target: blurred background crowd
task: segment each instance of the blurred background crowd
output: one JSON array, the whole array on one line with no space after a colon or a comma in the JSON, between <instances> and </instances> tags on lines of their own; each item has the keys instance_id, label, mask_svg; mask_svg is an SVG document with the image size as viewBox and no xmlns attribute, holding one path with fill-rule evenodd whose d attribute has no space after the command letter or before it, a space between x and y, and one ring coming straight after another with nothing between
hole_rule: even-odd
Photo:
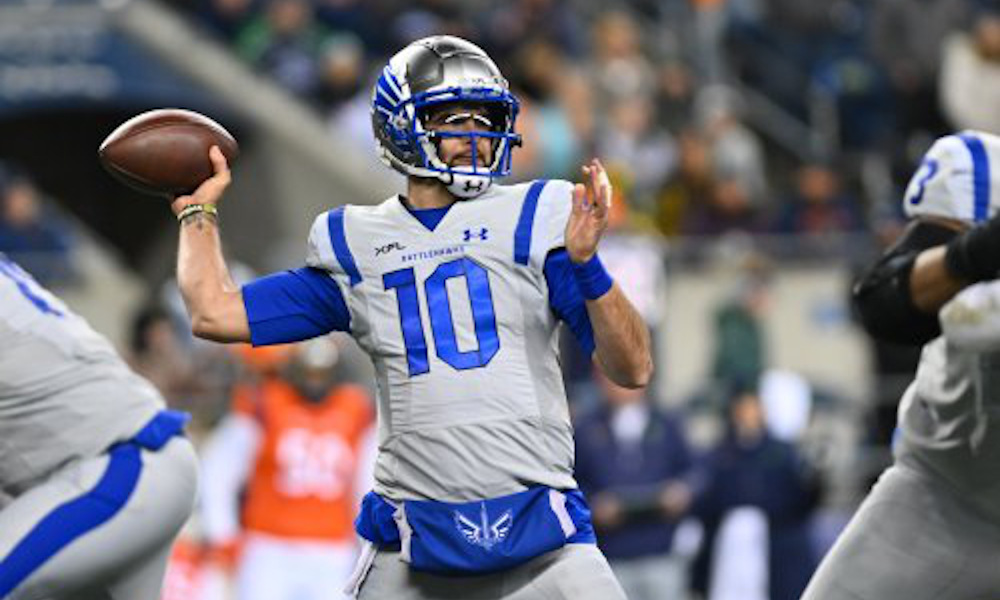
<instances>
[{"instance_id":1,"label":"blurred background crowd","mask_svg":"<svg viewBox=\"0 0 1000 600\"><path fill-rule=\"evenodd\" d=\"M498 62L521 102L519 128L526 142L515 154L514 179L579 178L579 164L596 154L610 167L618 197L602 257L651 326L659 369L654 385L642 392L623 390L598 377L570 342L563 348L567 385L577 430L578 480L591 502L601 544L632 598L796 599L819 560L888 459L896 404L916 365L915 350L871 342L852 322L847 297L856 271L895 239L903 225L901 194L921 155L938 136L968 127L1000 134L1000 3L989 0L266 0L0 0L0 249L62 294L113 337L174 406L194 412L207 474L202 509L177 549L166 592L167 598L310 598L309 581L331 587L320 573L349 573L354 549L349 526L354 503L367 487L373 442L370 367L346 337L271 351L231 350L191 339L171 275L174 229L166 207L122 189L96 167L96 144L126 117L156 106L183 106L208 113L234 130L244 152L222 219L239 280L300 263L312 215L337 203L377 203L400 181L376 165L368 115L372 82L390 55L413 39L439 33L460 35L482 46ZM319 552L288 565L268 553L285 543Z\"/></svg>"}]
</instances>

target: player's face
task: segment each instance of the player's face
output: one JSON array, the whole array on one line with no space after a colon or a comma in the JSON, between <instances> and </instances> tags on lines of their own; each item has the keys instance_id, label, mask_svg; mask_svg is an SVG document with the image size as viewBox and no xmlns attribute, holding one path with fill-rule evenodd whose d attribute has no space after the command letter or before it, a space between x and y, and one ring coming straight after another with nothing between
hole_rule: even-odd
<instances>
[{"instance_id":1,"label":"player's face","mask_svg":"<svg viewBox=\"0 0 1000 600\"><path fill-rule=\"evenodd\" d=\"M481 105L456 103L442 106L431 111L424 126L429 130L444 132L489 132L495 130L495 126L488 114L488 110ZM441 137L438 148L438 155L443 162L451 167L460 166L471 166L473 157L471 139L467 137ZM492 160L493 143L491 139L484 137L476 137L476 158L477 166L488 166Z\"/></svg>"}]
</instances>

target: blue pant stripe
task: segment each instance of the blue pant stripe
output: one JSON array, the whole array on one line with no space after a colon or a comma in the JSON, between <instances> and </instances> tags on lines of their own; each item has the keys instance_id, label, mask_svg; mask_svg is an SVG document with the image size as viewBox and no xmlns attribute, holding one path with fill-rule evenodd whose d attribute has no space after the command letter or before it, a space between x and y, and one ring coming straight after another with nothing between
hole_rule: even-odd
<instances>
[{"instance_id":1,"label":"blue pant stripe","mask_svg":"<svg viewBox=\"0 0 1000 600\"><path fill-rule=\"evenodd\" d=\"M139 446L130 443L116 446L109 452L110 460L106 470L95 487L88 492L59 506L43 518L0 562L0 598L5 597L47 561L76 539L108 521L123 507L136 487L142 468Z\"/></svg>"}]
</instances>

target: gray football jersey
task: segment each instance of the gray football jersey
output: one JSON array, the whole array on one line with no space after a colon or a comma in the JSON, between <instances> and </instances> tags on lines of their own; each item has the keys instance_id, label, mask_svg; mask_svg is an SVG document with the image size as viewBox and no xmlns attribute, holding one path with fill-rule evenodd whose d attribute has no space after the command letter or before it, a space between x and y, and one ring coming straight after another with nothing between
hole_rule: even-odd
<instances>
[{"instance_id":1,"label":"gray football jersey","mask_svg":"<svg viewBox=\"0 0 1000 600\"><path fill-rule=\"evenodd\" d=\"M557 352L557 319L550 308L543 266L548 251L564 245L564 231L571 208L571 183L551 180L547 184L496 186L474 200L456 202L432 232L419 222L396 196L373 207L349 206L319 215L310 233L308 264L328 270L342 291L351 316L351 334L370 355L376 370L379 423L379 452L375 468L376 491L391 499L424 499L464 501L513 493L537 484L573 489L573 438Z\"/></svg>"},{"instance_id":2,"label":"gray football jersey","mask_svg":"<svg viewBox=\"0 0 1000 600\"><path fill-rule=\"evenodd\" d=\"M896 447L897 458L903 462L929 469L952 486L964 500L978 507L985 516L1000 524L1000 353L971 352L959 349L942 336L924 346L915 380L905 393L899 409L900 439Z\"/></svg>"},{"instance_id":3,"label":"gray football jersey","mask_svg":"<svg viewBox=\"0 0 1000 600\"><path fill-rule=\"evenodd\" d=\"M161 398L149 383L132 372L116 353L111 344L13 262L0 253L0 489L14 496L58 466L76 457L99 453L116 441L126 439L138 431L163 405Z\"/></svg>"}]
</instances>

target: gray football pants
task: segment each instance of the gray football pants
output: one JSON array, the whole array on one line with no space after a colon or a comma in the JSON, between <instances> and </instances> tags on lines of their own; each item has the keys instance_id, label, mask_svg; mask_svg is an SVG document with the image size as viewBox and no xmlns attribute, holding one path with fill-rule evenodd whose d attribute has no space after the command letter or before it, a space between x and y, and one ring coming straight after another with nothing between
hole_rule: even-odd
<instances>
[{"instance_id":1,"label":"gray football pants","mask_svg":"<svg viewBox=\"0 0 1000 600\"><path fill-rule=\"evenodd\" d=\"M625 600L625 596L607 561L595 544L568 544L560 549L547 553L511 570L487 575L452 577L414 571L405 563L399 560L399 551L378 551L371 568L360 589L359 600Z\"/></svg>"},{"instance_id":2,"label":"gray football pants","mask_svg":"<svg viewBox=\"0 0 1000 600\"><path fill-rule=\"evenodd\" d=\"M0 510L0 596L6 600L158 600L167 561L175 537L193 509L197 483L197 460L191 443L185 437L174 437L159 451L131 448L71 462L44 482L22 494Z\"/></svg>"},{"instance_id":3,"label":"gray football pants","mask_svg":"<svg viewBox=\"0 0 1000 600\"><path fill-rule=\"evenodd\" d=\"M1000 590L1000 526L975 514L957 498L954 491L934 482L931 474L897 463L883 474L819 568L801 600L991 600Z\"/></svg>"}]
</instances>

